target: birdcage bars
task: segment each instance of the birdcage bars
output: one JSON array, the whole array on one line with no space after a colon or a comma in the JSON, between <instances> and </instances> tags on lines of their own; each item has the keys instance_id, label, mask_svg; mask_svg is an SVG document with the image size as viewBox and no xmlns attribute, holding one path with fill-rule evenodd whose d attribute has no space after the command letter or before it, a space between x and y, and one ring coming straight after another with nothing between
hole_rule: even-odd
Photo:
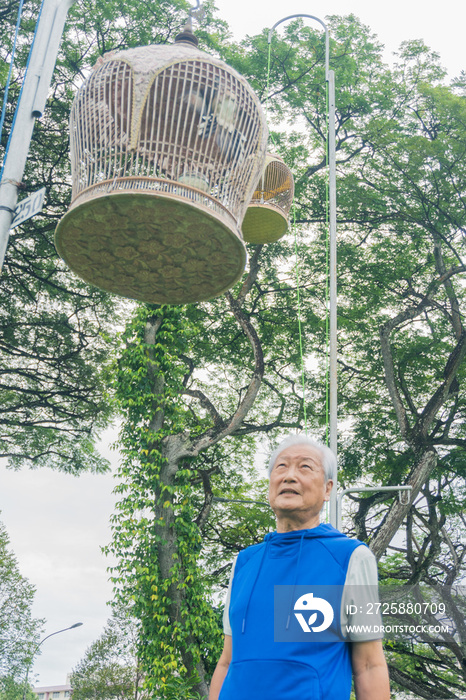
<instances>
[{"instance_id":1,"label":"birdcage bars","mask_svg":"<svg viewBox=\"0 0 466 700\"><path fill-rule=\"evenodd\" d=\"M250 184L251 160L260 161L254 145L264 128L257 120L257 106L251 92L220 67L211 63L194 61L171 65L157 74L148 90L143 108L135 115L134 103L140 100L133 93L132 67L116 56L97 70L91 85L79 94L73 106L71 118L72 136L73 206L91 195L94 187L100 192L104 182L108 192L130 187L125 178L146 177L181 182L184 175L195 174L203 191L209 183L208 194L225 203L236 220L243 217L245 204L240 190ZM214 106L218 114L216 130L208 133L209 125L205 124L206 136L202 137L199 117L193 118L197 101L202 98L201 110L211 114L214 91L222 94ZM159 187L176 192L176 184L158 183ZM135 189L144 189L149 183L132 181ZM235 115L229 113L231 103L241 114L233 121ZM220 122L226 115L230 125L225 126ZM210 99L204 96L210 91ZM166 47L146 47L152 49Z\"/></svg>"}]
</instances>

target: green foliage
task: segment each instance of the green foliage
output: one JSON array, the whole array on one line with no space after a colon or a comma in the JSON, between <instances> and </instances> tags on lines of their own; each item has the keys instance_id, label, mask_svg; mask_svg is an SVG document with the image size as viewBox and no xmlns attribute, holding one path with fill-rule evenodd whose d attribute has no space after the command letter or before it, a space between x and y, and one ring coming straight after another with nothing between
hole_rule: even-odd
<instances>
[{"instance_id":1,"label":"green foliage","mask_svg":"<svg viewBox=\"0 0 466 700\"><path fill-rule=\"evenodd\" d=\"M0 522L0 686L0 698L7 700L14 700L22 697L27 670L31 666L44 620L32 618L31 610L35 589L20 573L16 559L13 553L9 548L9 539L4 526Z\"/></svg>"},{"instance_id":2,"label":"green foliage","mask_svg":"<svg viewBox=\"0 0 466 700\"><path fill-rule=\"evenodd\" d=\"M88 648L83 658L72 672L71 683L73 690L73 697L77 700L111 700L116 697L120 700L143 700L148 697L142 688L142 680L139 661L137 655L138 623L131 615L131 610L116 607L100 638Z\"/></svg>"},{"instance_id":3,"label":"green foliage","mask_svg":"<svg viewBox=\"0 0 466 700\"><path fill-rule=\"evenodd\" d=\"M214 44L250 82L267 105L274 146L293 169L296 182L296 243L298 251L306 397L300 390L294 239L290 236L264 248L250 246L251 269L233 294L257 335L264 368L259 391L246 417L229 438L213 445L206 439L200 452L189 452L194 440L221 431L246 393L245 378L255 364L254 344L239 329L228 297L187 307L177 316L175 310L143 310L138 331L132 326L127 342L134 359L120 362L121 400L129 421L123 430L125 457L120 488L123 500L115 520L115 551L122 557L114 575L123 597L129 593L142 620L150 680L164 697L189 696L195 687L194 677L209 677L220 635L212 601L205 603L207 627L192 627L203 586L216 593L226 586L230 563L237 550L259 540L273 524L266 506L231 501L265 501L265 486L259 479L252 452L287 429L302 429L305 400L308 431L325 438L326 426L325 366L327 353L326 124L322 34L295 20L273 37L268 96L266 31L235 46ZM465 104L460 83L448 88L437 59L420 41L403 44L395 68L383 64L380 44L354 16L330 18L331 62L336 74L338 211L339 379L341 486L405 484L421 473L412 504L402 508L394 520L396 497L382 493L351 497L347 529L375 545L386 536L378 551L383 579L410 582L421 580L456 581L464 574L465 549L458 537L464 518L464 497L458 477L462 478L465 441L464 408L464 286L465 174ZM176 336L158 334L153 348L143 342L150 313L161 314L179 330ZM461 674L460 653L449 640L435 652ZM168 452L184 444L190 456L178 464L170 480ZM409 653L400 647L391 669L400 686L410 688L398 673ZM406 538L389 543L398 530L406 528ZM415 677L421 692L430 692L418 673ZM193 596L187 585L187 571L192 572ZM454 687L447 672L441 682ZM218 640L206 650L205 639ZM174 600L184 614L177 617Z\"/></svg>"},{"instance_id":4,"label":"green foliage","mask_svg":"<svg viewBox=\"0 0 466 700\"><path fill-rule=\"evenodd\" d=\"M36 123L25 174L19 190L19 200L45 186L46 190L44 211L12 231L5 261L0 292L0 379L2 387L0 413L3 428L0 443L0 456L8 458L11 468L47 466L76 474L86 469L105 470L108 464L96 453L95 443L101 429L108 423L111 407L105 388L104 372L115 321L115 302L105 294L76 279L58 258L53 242L53 230L69 202L69 165L67 124L76 69L65 68L60 58L48 108L41 122ZM0 151L0 160L4 159L6 146L40 3L25 3ZM0 60L9 61L17 7L10 3L3 8L0 26Z\"/></svg>"},{"instance_id":5,"label":"green foliage","mask_svg":"<svg viewBox=\"0 0 466 700\"><path fill-rule=\"evenodd\" d=\"M190 328L182 309L166 307L140 307L123 335L124 349L118 364L115 389L120 408L126 418L121 435L122 450L124 459L119 475L121 481L116 491L122 496L113 519L114 538L112 550L120 560L113 573L119 596L123 604L130 600L134 614L142 624L138 652L148 690L165 698L194 697L192 688L199 680L193 672L202 659L212 669L218 651L220 632L217 619L202 584L197 560L201 547L201 540L190 499L192 471L187 466L178 470L172 484L168 481L164 472L166 461L162 455L163 439L185 427L187 411L180 403L184 370L179 358L185 349ZM167 548L171 559L169 577L160 576L159 548ZM149 329L157 327L156 333L152 336ZM186 664L186 658L191 660L190 668Z\"/></svg>"},{"instance_id":6,"label":"green foliage","mask_svg":"<svg viewBox=\"0 0 466 700\"><path fill-rule=\"evenodd\" d=\"M33 691L29 683L26 688L24 682L17 682L10 676L0 678L0 700L36 700L37 696Z\"/></svg>"},{"instance_id":7,"label":"green foliage","mask_svg":"<svg viewBox=\"0 0 466 700\"><path fill-rule=\"evenodd\" d=\"M86 469L102 471L109 465L96 453L95 444L100 431L109 422L113 406L107 390L107 362L118 326L129 315L134 303L122 303L76 278L58 257L53 242L54 229L69 205L70 193L68 128L69 111L75 91L99 56L108 51L148 44L172 41L187 19L188 5L181 0L165 0L155 3L81 0L72 6L66 24L45 114L41 120L36 122L25 174L20 187L19 198L46 186L45 206L42 213L12 231L6 256L0 292L0 378L2 386L0 413L3 428L0 443L0 456L8 458L11 467L44 465L77 474ZM40 6L39 0L33 0L24 7L5 124L0 145L0 161L4 158L6 145ZM11 3L0 9L0 78L10 60L17 8ZM213 8L206 3L205 29L201 33L201 44L218 44L226 31L225 24L213 18ZM213 30L212 38L206 28Z\"/></svg>"},{"instance_id":8,"label":"green foliage","mask_svg":"<svg viewBox=\"0 0 466 700\"><path fill-rule=\"evenodd\" d=\"M9 70L9 65L6 63L2 61L0 64L0 83L5 84L6 82Z\"/></svg>"}]
</instances>

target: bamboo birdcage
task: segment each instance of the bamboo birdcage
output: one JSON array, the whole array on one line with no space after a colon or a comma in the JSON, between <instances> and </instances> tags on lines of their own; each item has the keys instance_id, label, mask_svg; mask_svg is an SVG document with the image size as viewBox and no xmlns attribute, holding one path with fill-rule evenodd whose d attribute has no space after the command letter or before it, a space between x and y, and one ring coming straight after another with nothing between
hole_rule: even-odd
<instances>
[{"instance_id":1,"label":"bamboo birdcage","mask_svg":"<svg viewBox=\"0 0 466 700\"><path fill-rule=\"evenodd\" d=\"M98 287L127 297L155 303L179 304L208 299L229 289L243 273L246 255L240 227L249 201L260 177L266 153L267 127L259 101L246 80L223 62L199 50L196 39L187 26L173 45L150 46L108 54L101 59L75 98L70 119L72 179L72 200L70 208L58 225L55 237L58 252L76 274Z\"/></svg>"},{"instance_id":2,"label":"bamboo birdcage","mask_svg":"<svg viewBox=\"0 0 466 700\"><path fill-rule=\"evenodd\" d=\"M288 218L294 195L294 180L291 171L281 158L268 152L262 175L250 202L242 224L242 231L244 240L249 243L260 244L274 242L281 238L286 233L288 226Z\"/></svg>"}]
</instances>

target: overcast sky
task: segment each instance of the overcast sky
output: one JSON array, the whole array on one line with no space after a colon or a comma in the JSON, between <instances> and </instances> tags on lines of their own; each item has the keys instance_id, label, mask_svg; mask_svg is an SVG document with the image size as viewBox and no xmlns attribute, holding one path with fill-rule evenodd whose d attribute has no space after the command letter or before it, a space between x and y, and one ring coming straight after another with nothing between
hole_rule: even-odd
<instances>
[{"instance_id":1,"label":"overcast sky","mask_svg":"<svg viewBox=\"0 0 466 700\"><path fill-rule=\"evenodd\" d=\"M42 655L34 666L32 678L37 675L38 685L63 684L66 676L79 661L87 648L100 634L109 615L106 603L111 597L111 588L106 571L107 561L100 552L100 546L108 543L110 538L108 522L114 503L112 477L88 475L77 478L47 470L10 472L0 465L0 518L5 524L22 572L37 588L34 610L35 616L46 618L44 636L80 621L83 626L53 637L45 642ZM451 78L466 67L464 47L464 32L466 24L466 4L453 0L445 0L440 4L393 0L389 3L379 3L360 0L345 2L338 0L318 0L314 2L263 0L217 0L220 16L229 23L237 38L256 33L288 15L302 13L311 14L322 19L331 14L355 14L376 33L386 48L387 61L403 39L422 39L439 54ZM113 440L112 435L106 435L106 445ZM107 454L116 463L117 455Z\"/></svg>"},{"instance_id":2,"label":"overcast sky","mask_svg":"<svg viewBox=\"0 0 466 700\"><path fill-rule=\"evenodd\" d=\"M37 588L33 612L36 617L45 618L44 636L82 621L83 626L52 637L45 642L30 678L40 685L65 684L66 676L79 661L90 644L99 637L110 613L106 605L112 593L106 570L109 560L101 554L100 546L110 543L109 517L112 512L115 500L112 494L114 484L112 474L102 475L85 474L79 478L45 469L15 472L7 470L3 464L0 468L0 518L6 526L21 572ZM102 451L116 465L117 455L104 446ZM108 431L104 437L107 445L116 439L116 431Z\"/></svg>"},{"instance_id":3,"label":"overcast sky","mask_svg":"<svg viewBox=\"0 0 466 700\"><path fill-rule=\"evenodd\" d=\"M443 64L448 70L450 77L458 76L461 70L466 70L464 35L466 23L466 3L455 0L446 0L440 2L413 0L390 0L390 2L375 2L371 0L286 0L286 2L275 0L215 0L223 19L227 21L237 38L258 33L265 27L270 28L279 20L290 15L303 13L312 15L324 20L327 16L354 14L376 34L385 47L387 60L391 59L392 54L403 40L423 39L427 45L440 54ZM317 28L320 26L311 20L305 20Z\"/></svg>"}]
</instances>

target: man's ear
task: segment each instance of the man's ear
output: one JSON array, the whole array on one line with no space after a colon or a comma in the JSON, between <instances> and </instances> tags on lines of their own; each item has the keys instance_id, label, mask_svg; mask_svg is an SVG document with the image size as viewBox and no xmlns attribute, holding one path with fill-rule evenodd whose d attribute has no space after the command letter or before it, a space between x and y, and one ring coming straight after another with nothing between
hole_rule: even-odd
<instances>
[{"instance_id":1,"label":"man's ear","mask_svg":"<svg viewBox=\"0 0 466 700\"><path fill-rule=\"evenodd\" d=\"M331 479L327 481L325 487L325 494L324 501L329 501L330 499L330 494L333 487L333 480Z\"/></svg>"}]
</instances>

